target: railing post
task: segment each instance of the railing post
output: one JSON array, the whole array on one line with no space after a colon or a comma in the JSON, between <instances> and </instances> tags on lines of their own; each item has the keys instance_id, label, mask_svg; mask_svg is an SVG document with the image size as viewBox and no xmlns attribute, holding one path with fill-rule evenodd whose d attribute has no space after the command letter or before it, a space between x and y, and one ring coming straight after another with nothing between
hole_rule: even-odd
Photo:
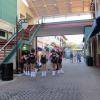
<instances>
[{"instance_id":1,"label":"railing post","mask_svg":"<svg viewBox=\"0 0 100 100\"><path fill-rule=\"evenodd\" d=\"M4 57L5 59L6 52L6 48L4 46Z\"/></svg>"},{"instance_id":2,"label":"railing post","mask_svg":"<svg viewBox=\"0 0 100 100\"><path fill-rule=\"evenodd\" d=\"M19 40L18 37L18 33L20 29L20 27L23 28L23 29L27 28L27 19L20 19L19 22L17 16L16 18L16 73L19 73L18 68L19 68L20 56L20 51L21 51L18 47L18 43L21 38L22 40L24 36L24 30L23 31ZM26 24L25 25L25 23L26 23Z\"/></svg>"},{"instance_id":3,"label":"railing post","mask_svg":"<svg viewBox=\"0 0 100 100\"><path fill-rule=\"evenodd\" d=\"M19 27L18 23L17 19L18 20L16 16L16 73L18 73L18 68L19 64L18 59L18 27Z\"/></svg>"},{"instance_id":4,"label":"railing post","mask_svg":"<svg viewBox=\"0 0 100 100\"><path fill-rule=\"evenodd\" d=\"M37 45L37 36L35 37L36 39L36 45L35 43L36 49L36 57L38 52Z\"/></svg>"}]
</instances>

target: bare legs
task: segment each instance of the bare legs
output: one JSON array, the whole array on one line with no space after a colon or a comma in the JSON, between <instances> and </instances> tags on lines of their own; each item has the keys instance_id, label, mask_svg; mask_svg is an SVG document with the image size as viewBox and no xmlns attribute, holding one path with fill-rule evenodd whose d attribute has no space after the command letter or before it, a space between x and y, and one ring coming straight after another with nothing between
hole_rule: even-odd
<instances>
[{"instance_id":1,"label":"bare legs","mask_svg":"<svg viewBox=\"0 0 100 100\"><path fill-rule=\"evenodd\" d=\"M32 63L30 64L31 68L31 77L36 77L35 66L36 65Z\"/></svg>"},{"instance_id":2,"label":"bare legs","mask_svg":"<svg viewBox=\"0 0 100 100\"><path fill-rule=\"evenodd\" d=\"M57 64L56 63L52 63L53 68L52 75L55 76L56 72Z\"/></svg>"},{"instance_id":3,"label":"bare legs","mask_svg":"<svg viewBox=\"0 0 100 100\"><path fill-rule=\"evenodd\" d=\"M46 64L42 64L42 75L43 77L46 76Z\"/></svg>"}]
</instances>

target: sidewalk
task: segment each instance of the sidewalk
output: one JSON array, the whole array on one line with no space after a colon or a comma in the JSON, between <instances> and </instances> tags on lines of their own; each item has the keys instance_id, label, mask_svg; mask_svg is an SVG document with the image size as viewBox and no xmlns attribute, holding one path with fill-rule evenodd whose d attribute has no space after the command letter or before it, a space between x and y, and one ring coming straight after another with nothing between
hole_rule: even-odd
<instances>
[{"instance_id":1,"label":"sidewalk","mask_svg":"<svg viewBox=\"0 0 100 100\"><path fill-rule=\"evenodd\" d=\"M98 69L94 67L88 67L83 63L85 62L79 63L70 63L70 61L65 59L64 61L63 59L64 74L62 74L54 76L51 75L51 69L48 73L48 74L46 78L42 78L41 75L40 71L35 79L34 79L30 77L26 76L19 76L14 78L14 80L6 83L6 81L4 84L0 85L0 100L100 100L100 69ZM0 84L2 83L1 81Z\"/></svg>"}]
</instances>

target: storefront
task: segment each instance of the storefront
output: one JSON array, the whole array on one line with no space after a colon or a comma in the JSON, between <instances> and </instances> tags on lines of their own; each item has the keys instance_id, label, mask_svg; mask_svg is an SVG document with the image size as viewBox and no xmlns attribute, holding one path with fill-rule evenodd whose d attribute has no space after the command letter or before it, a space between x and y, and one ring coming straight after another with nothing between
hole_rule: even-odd
<instances>
[{"instance_id":1,"label":"storefront","mask_svg":"<svg viewBox=\"0 0 100 100\"><path fill-rule=\"evenodd\" d=\"M91 45L91 53L93 58L93 62L94 66L96 66L100 67L100 17L98 17L95 21L93 27L94 25L94 27L89 39L90 39Z\"/></svg>"}]
</instances>

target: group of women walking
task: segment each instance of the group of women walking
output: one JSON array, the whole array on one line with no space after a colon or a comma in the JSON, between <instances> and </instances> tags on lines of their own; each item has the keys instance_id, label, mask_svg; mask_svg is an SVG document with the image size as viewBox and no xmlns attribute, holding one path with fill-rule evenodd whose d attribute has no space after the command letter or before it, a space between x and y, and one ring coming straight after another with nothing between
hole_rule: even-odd
<instances>
[{"instance_id":1,"label":"group of women walking","mask_svg":"<svg viewBox=\"0 0 100 100\"><path fill-rule=\"evenodd\" d=\"M40 61L38 58L34 49L32 49L30 53L24 53L21 58L21 65L23 65L23 68L22 69L24 74L26 75L30 75L32 77L36 77L37 71L37 67L38 65L41 66L40 68L41 73L42 77L46 77L47 73L47 68L48 70L47 65L48 60L50 60L52 68L52 74L54 77L56 73L60 74L58 73L64 73L64 71L62 69L62 52L53 50L51 52L49 58L47 58L46 51L42 51L42 53L40 57ZM41 65L39 64L41 63Z\"/></svg>"}]
</instances>

